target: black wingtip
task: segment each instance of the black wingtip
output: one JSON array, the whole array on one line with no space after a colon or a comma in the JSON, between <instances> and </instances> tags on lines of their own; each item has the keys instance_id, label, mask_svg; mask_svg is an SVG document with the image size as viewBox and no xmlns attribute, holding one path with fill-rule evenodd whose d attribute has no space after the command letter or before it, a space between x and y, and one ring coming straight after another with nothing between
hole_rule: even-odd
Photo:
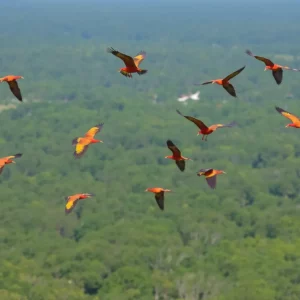
<instances>
[{"instance_id":1,"label":"black wingtip","mask_svg":"<svg viewBox=\"0 0 300 300\"><path fill-rule=\"evenodd\" d=\"M245 52L247 55L248 53L248 55L253 57L254 56L252 52L251 51L247 49Z\"/></svg>"},{"instance_id":2,"label":"black wingtip","mask_svg":"<svg viewBox=\"0 0 300 300\"><path fill-rule=\"evenodd\" d=\"M284 110L282 108L275 106L275 109L280 113L284 112Z\"/></svg>"},{"instance_id":3,"label":"black wingtip","mask_svg":"<svg viewBox=\"0 0 300 300\"><path fill-rule=\"evenodd\" d=\"M183 115L177 108L176 111L179 115L183 116Z\"/></svg>"},{"instance_id":4,"label":"black wingtip","mask_svg":"<svg viewBox=\"0 0 300 300\"><path fill-rule=\"evenodd\" d=\"M21 153L17 153L19 154L15 154L14 157L17 158L21 157L23 154Z\"/></svg>"}]
</instances>

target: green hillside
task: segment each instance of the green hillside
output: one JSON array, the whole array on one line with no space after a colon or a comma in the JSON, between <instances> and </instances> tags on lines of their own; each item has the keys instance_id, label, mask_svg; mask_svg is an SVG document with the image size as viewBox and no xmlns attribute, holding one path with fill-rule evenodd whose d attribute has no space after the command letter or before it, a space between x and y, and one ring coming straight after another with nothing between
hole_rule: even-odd
<instances>
[{"instance_id":1,"label":"green hillside","mask_svg":"<svg viewBox=\"0 0 300 300\"><path fill-rule=\"evenodd\" d=\"M6 83L0 84L0 157L20 153L24 154L16 163L6 166L0 178L1 190L0 231L0 300L272 300L300 300L300 211L299 183L300 130L284 127L290 122L275 111L276 105L300 116L300 73L284 71L283 83L278 87L270 71L263 72L264 64L244 54L246 49L284 65L300 69L300 42L299 4L274 5L273 14L261 9L263 4L252 4L246 9L240 4L231 4L225 8L212 4L152 2L146 10L144 3L130 3L122 9L117 1L110 4L90 2L85 4L24 2L13 3L5 2L0 14L1 35L0 77L10 74L25 76L18 82L24 98L24 104L14 99ZM148 55L141 66L149 72L142 76L135 74L129 79L117 73L123 62L105 51L108 46L132 56L144 49ZM105 143L92 145L80 160L74 159L72 140L100 122L105 124L98 136ZM236 121L237 127L220 129L208 137L207 143L201 140L195 125L178 115L176 109L187 115L197 117L208 125ZM238 99L233 98L220 86L193 86L197 83L223 77L245 65L245 70L231 82L237 89ZM165 144L170 138L191 161L187 161L185 172L180 172L173 161L163 158L171 153ZM76 193L94 193L95 197L79 203L72 213L66 216L64 212L64 197ZM218 176L216 190L211 190L203 177L197 177L196 172L202 168L224 169L227 174ZM174 191L165 195L165 211L158 210L153 194L144 192L147 187L164 187ZM186 106L177 101L178 96L200 89L200 101L190 100Z\"/></svg>"}]
</instances>

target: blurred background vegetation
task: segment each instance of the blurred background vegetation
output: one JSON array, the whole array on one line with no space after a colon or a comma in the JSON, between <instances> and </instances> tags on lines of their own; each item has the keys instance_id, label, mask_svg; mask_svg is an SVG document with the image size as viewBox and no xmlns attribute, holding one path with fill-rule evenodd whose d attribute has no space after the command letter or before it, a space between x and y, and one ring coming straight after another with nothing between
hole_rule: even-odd
<instances>
[{"instance_id":1,"label":"blurred background vegetation","mask_svg":"<svg viewBox=\"0 0 300 300\"><path fill-rule=\"evenodd\" d=\"M300 300L300 212L299 181L300 131L283 127L290 122L275 111L277 105L300 116L300 73L285 71L282 85L277 86L270 72L263 72L264 65L244 53L248 48L258 55L267 57L280 64L300 68L300 4L294 1L278 2L238 2L158 1L122 2L78 1L52 2L27 0L1 3L0 19L1 31L0 77L10 74L25 76L19 83L25 103L20 103L13 98L6 83L0 84L0 157L22 152L17 164L7 166L1 176L0 246L0 299L9 300L99 300ZM246 69L232 81L237 91L238 99L231 97L219 86L200 87L200 100L184 104L177 102L178 95L198 90L193 84L225 76L244 65ZM116 72L124 65L122 61L105 51L109 46L132 56L144 49L148 55L142 65L149 73L129 79ZM93 145L82 159L74 160L71 140L100 122L105 123L99 136L105 143ZM198 117L209 125L237 121L238 127L218 130L204 143L197 134L197 128L176 113L176 108L186 115ZM181 173L173 162L163 158L171 153L166 146L166 139L171 139L191 161L187 162L186 172ZM70 215L64 215L64 196L80 192L94 193L96 197L80 203ZM199 168L224 169L228 173L218 177L217 190L210 190L204 178L195 176ZM159 211L152 194L143 191L153 185L175 190L166 195L165 211Z\"/></svg>"}]
</instances>

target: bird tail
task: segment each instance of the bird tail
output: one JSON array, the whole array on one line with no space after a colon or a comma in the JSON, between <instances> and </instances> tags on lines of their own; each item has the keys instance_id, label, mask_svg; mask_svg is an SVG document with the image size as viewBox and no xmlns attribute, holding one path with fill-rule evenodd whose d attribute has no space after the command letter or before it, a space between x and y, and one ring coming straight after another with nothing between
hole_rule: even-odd
<instances>
[{"instance_id":1,"label":"bird tail","mask_svg":"<svg viewBox=\"0 0 300 300\"><path fill-rule=\"evenodd\" d=\"M137 72L139 75L142 75L148 72L148 70L147 70L142 69Z\"/></svg>"}]
</instances>

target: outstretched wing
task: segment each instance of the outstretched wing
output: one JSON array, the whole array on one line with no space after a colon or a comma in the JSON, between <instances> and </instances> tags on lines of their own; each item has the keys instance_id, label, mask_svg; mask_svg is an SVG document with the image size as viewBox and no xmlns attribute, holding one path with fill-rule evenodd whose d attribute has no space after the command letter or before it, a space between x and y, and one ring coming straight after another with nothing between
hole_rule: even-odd
<instances>
[{"instance_id":1,"label":"outstretched wing","mask_svg":"<svg viewBox=\"0 0 300 300\"><path fill-rule=\"evenodd\" d=\"M164 191L162 191L160 192L155 194L155 198L158 206L161 210L164 210Z\"/></svg>"},{"instance_id":2,"label":"outstretched wing","mask_svg":"<svg viewBox=\"0 0 300 300\"><path fill-rule=\"evenodd\" d=\"M22 102L22 97L21 92L19 88L18 84L16 80L12 80L14 81L8 81L9 87L11 91L18 100Z\"/></svg>"},{"instance_id":3,"label":"outstretched wing","mask_svg":"<svg viewBox=\"0 0 300 300\"><path fill-rule=\"evenodd\" d=\"M246 50L246 54L247 54L265 63L266 67L267 66L273 67L274 65L274 63L270 60L266 58L258 56L255 56L250 50Z\"/></svg>"},{"instance_id":4,"label":"outstretched wing","mask_svg":"<svg viewBox=\"0 0 300 300\"><path fill-rule=\"evenodd\" d=\"M23 154L19 153L11 156L6 157L6 159L10 159L17 158L21 157L22 155Z\"/></svg>"},{"instance_id":5,"label":"outstretched wing","mask_svg":"<svg viewBox=\"0 0 300 300\"><path fill-rule=\"evenodd\" d=\"M282 82L283 76L283 71L280 67L279 69L275 70L272 71L272 74L275 80L278 85Z\"/></svg>"},{"instance_id":6,"label":"outstretched wing","mask_svg":"<svg viewBox=\"0 0 300 300\"><path fill-rule=\"evenodd\" d=\"M230 74L223 79L223 81L228 81L239 74L240 73L244 70L245 66L241 68Z\"/></svg>"},{"instance_id":7,"label":"outstretched wing","mask_svg":"<svg viewBox=\"0 0 300 300\"><path fill-rule=\"evenodd\" d=\"M75 158L79 158L83 156L86 151L87 151L89 144L86 143L82 141L81 141L76 144L75 150L73 154Z\"/></svg>"},{"instance_id":8,"label":"outstretched wing","mask_svg":"<svg viewBox=\"0 0 300 300\"><path fill-rule=\"evenodd\" d=\"M74 196L69 196L66 203L65 208L65 214L68 214L73 210L77 203L79 199L79 196L77 195L72 195Z\"/></svg>"},{"instance_id":9,"label":"outstretched wing","mask_svg":"<svg viewBox=\"0 0 300 300\"><path fill-rule=\"evenodd\" d=\"M236 97L237 97L236 94L235 90L232 84L228 83L224 85L222 85L223 87L231 96Z\"/></svg>"},{"instance_id":10,"label":"outstretched wing","mask_svg":"<svg viewBox=\"0 0 300 300\"><path fill-rule=\"evenodd\" d=\"M207 130L209 128L200 120L189 116L185 116L178 110L176 110L177 113L194 123L199 129L203 130Z\"/></svg>"},{"instance_id":11,"label":"outstretched wing","mask_svg":"<svg viewBox=\"0 0 300 300\"><path fill-rule=\"evenodd\" d=\"M110 53L111 53L117 57L118 57L123 60L123 61L126 66L126 67L130 67L134 68L135 67L135 63L133 58L130 56L124 54L116 50L111 47L112 48L107 48L107 52Z\"/></svg>"},{"instance_id":12,"label":"outstretched wing","mask_svg":"<svg viewBox=\"0 0 300 300\"><path fill-rule=\"evenodd\" d=\"M167 144L168 148L172 151L174 157L181 157L181 153L179 149L176 146L171 140L167 140Z\"/></svg>"},{"instance_id":13,"label":"outstretched wing","mask_svg":"<svg viewBox=\"0 0 300 300\"><path fill-rule=\"evenodd\" d=\"M206 180L209 186L213 189L217 188L216 187L216 177L218 176L213 176L211 177L207 177Z\"/></svg>"},{"instance_id":14,"label":"outstretched wing","mask_svg":"<svg viewBox=\"0 0 300 300\"><path fill-rule=\"evenodd\" d=\"M210 84L214 81L212 80L210 81L209 81L199 84L193 84L196 85L205 85Z\"/></svg>"},{"instance_id":15,"label":"outstretched wing","mask_svg":"<svg viewBox=\"0 0 300 300\"><path fill-rule=\"evenodd\" d=\"M296 123L300 122L300 119L296 116L286 111L281 108L277 107L274 108L283 116L289 119L294 123Z\"/></svg>"},{"instance_id":16,"label":"outstretched wing","mask_svg":"<svg viewBox=\"0 0 300 300\"><path fill-rule=\"evenodd\" d=\"M197 174L198 176L205 175L209 175L212 171L213 173L213 169L211 168L208 168L204 169L200 169Z\"/></svg>"},{"instance_id":17,"label":"outstretched wing","mask_svg":"<svg viewBox=\"0 0 300 300\"><path fill-rule=\"evenodd\" d=\"M88 130L90 131L86 132L85 137L91 138L95 138L93 137L99 132L100 132L104 124L105 123L100 123L102 124L99 124L95 126Z\"/></svg>"},{"instance_id":18,"label":"outstretched wing","mask_svg":"<svg viewBox=\"0 0 300 300\"><path fill-rule=\"evenodd\" d=\"M142 51L138 53L133 59L136 66L137 67L139 67L140 63L144 60L146 56L146 52L144 51Z\"/></svg>"},{"instance_id":19,"label":"outstretched wing","mask_svg":"<svg viewBox=\"0 0 300 300\"><path fill-rule=\"evenodd\" d=\"M215 124L209 127L213 130L215 130L219 128L232 127L236 126L237 124L236 122L232 122L228 124Z\"/></svg>"},{"instance_id":20,"label":"outstretched wing","mask_svg":"<svg viewBox=\"0 0 300 300\"><path fill-rule=\"evenodd\" d=\"M176 161L175 161L177 166L180 170L181 171L183 172L185 169L185 161L183 160L178 160Z\"/></svg>"}]
</instances>

